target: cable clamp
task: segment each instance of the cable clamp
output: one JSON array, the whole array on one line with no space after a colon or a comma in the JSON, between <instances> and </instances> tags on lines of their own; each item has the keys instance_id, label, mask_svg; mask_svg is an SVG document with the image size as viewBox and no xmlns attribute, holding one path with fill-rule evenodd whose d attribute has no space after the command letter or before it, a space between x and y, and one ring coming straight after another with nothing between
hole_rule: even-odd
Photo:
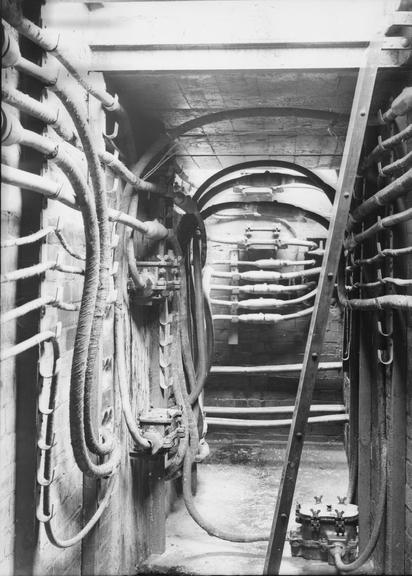
<instances>
[{"instance_id":1,"label":"cable clamp","mask_svg":"<svg viewBox=\"0 0 412 576\"><path fill-rule=\"evenodd\" d=\"M107 105L103 105L106 110L110 112L113 112L119 109L119 99L117 94L116 93L113 97L113 100L111 104Z\"/></svg>"},{"instance_id":2,"label":"cable clamp","mask_svg":"<svg viewBox=\"0 0 412 576\"><path fill-rule=\"evenodd\" d=\"M55 478L55 474L56 468L53 468L51 476L51 478L45 478L44 474L43 474L38 470L36 478L37 483L41 486L46 487L51 485Z\"/></svg>"},{"instance_id":3,"label":"cable clamp","mask_svg":"<svg viewBox=\"0 0 412 576\"><path fill-rule=\"evenodd\" d=\"M39 502L39 503L36 509L36 517L39 522L45 524L45 523L49 523L54 516L54 505L52 504L50 513L49 514L45 514Z\"/></svg>"}]
</instances>

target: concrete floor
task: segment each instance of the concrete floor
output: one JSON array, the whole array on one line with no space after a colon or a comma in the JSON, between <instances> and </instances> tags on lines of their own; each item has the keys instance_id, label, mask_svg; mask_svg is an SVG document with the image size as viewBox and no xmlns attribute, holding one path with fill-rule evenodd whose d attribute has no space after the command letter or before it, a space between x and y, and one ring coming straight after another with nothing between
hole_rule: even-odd
<instances>
[{"instance_id":1,"label":"concrete floor","mask_svg":"<svg viewBox=\"0 0 412 576\"><path fill-rule=\"evenodd\" d=\"M217 526L238 531L263 530L270 529L281 472L284 450L276 450L274 454L275 465L269 467L233 464L203 464L198 466L198 489L196 500L199 511ZM167 520L167 548L164 554L151 557L148 565L138 573L209 575L262 575L267 543L240 544L227 542L211 537L192 521L181 499L176 502ZM293 510L297 502L312 502L315 495L323 495L323 503L337 503L337 497L346 494L348 476L345 455L340 446L305 447L298 479ZM335 568L321 562L307 561L300 558L291 558L290 547L286 542L280 574L337 574ZM289 530L297 526L292 513Z\"/></svg>"}]
</instances>

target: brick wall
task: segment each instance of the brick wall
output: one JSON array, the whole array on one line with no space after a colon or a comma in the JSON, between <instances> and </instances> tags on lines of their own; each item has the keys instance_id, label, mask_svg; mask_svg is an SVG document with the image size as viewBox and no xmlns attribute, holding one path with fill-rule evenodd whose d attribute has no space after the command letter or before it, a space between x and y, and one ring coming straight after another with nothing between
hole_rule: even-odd
<instances>
[{"instance_id":1,"label":"brick wall","mask_svg":"<svg viewBox=\"0 0 412 576\"><path fill-rule=\"evenodd\" d=\"M98 368L101 377L99 395L96 399L96 419L100 421L106 407L113 406L114 432L122 445L122 458L117 484L109 505L96 527L82 542L66 549L57 548L49 542L43 525L35 519L40 489L35 480L40 457L37 440L43 432L42 417L38 410L39 400L47 401L48 381L40 376L50 368L50 348L48 344L1 364L0 418L2 463L0 485L0 576L23 574L135 574L137 565L153 552L162 552L164 545L164 524L167 493L162 476L162 457L148 457L132 461L129 454L133 446L122 417L118 388L113 399L111 390L116 377L113 332L113 304L104 319L104 334ZM62 327L59 342L61 350L57 403L55 415L55 446L51 452L55 473L51 488L51 499L54 506L53 528L59 537L64 539L73 537L93 514L105 491L106 481L97 482L84 477L75 464L70 440L69 399L71 365L78 313L48 306L35 318L24 319L34 334L45 329L54 329L59 322ZM26 222L26 234L58 223L68 242L76 252L84 254L85 242L81 214L53 200L46 201L30 192L4 186L2 190L2 240L22 234L22 221ZM134 360L130 363L129 384L134 410L148 407L150 384L155 388L158 381L154 352L159 346L158 314L150 308L139 312L139 328L125 315L127 349L126 356ZM44 275L35 279L31 295L19 301L19 286L8 284L2 290L2 312L33 298L33 291L42 296L55 295L58 289L64 303L78 303L82 293L83 276L49 271ZM105 116L99 103L87 94L61 68L58 80L73 89L87 112L96 145L102 147ZM50 163L46 164L33 152L26 154L28 161L22 166L17 149L3 150L1 160L63 182L64 176ZM51 234L37 245L37 262L54 261L57 257L62 265L83 266L82 262L73 258L62 248L55 235ZM76 64L83 67L86 56L82 50L83 40L78 34L73 23L87 13L86 5L70 4L73 20L68 19L66 28L60 32L76 54ZM7 248L2 251L2 273L33 262L21 262L21 249ZM6 324L2 334L2 347L7 348L16 343L23 320ZM108 195L109 205L118 208L124 185L119 184L117 190ZM81 153L68 148L70 154L86 172L86 165ZM47 103L67 115L55 96L48 93ZM112 190L114 180L110 171L106 170L107 190ZM44 24L49 27L47 4L42 14ZM104 85L102 75L93 74L95 84ZM52 56L47 58L47 66L59 66ZM28 208L28 202L37 201L37 212ZM36 91L28 84L25 91L36 97ZM114 241L118 230L114 224L112 230Z\"/></svg>"}]
</instances>

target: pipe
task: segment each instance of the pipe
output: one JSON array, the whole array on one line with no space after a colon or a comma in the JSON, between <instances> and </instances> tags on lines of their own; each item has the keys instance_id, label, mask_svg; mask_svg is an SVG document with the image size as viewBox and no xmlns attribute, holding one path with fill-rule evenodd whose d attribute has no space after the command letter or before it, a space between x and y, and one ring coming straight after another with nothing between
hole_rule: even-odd
<instances>
[{"instance_id":1,"label":"pipe","mask_svg":"<svg viewBox=\"0 0 412 576\"><path fill-rule=\"evenodd\" d=\"M381 168L383 175L390 175L395 174L399 172L402 172L408 168L412 167L412 151L395 161Z\"/></svg>"},{"instance_id":2,"label":"pipe","mask_svg":"<svg viewBox=\"0 0 412 576\"><path fill-rule=\"evenodd\" d=\"M117 476L113 476L109 479L103 499L100 501L96 510L92 516L79 532L74 536L67 539L63 539L56 534L51 522L52 519L45 523L45 531L51 543L55 546L63 549L71 547L81 542L91 531L100 519L109 504L116 487Z\"/></svg>"},{"instance_id":3,"label":"pipe","mask_svg":"<svg viewBox=\"0 0 412 576\"><path fill-rule=\"evenodd\" d=\"M316 260L292 260L270 259L260 259L252 261L243 261L237 260L235 265L242 265L256 267L264 269L275 269L288 266L312 266L316 264ZM229 265L233 265L233 262L230 260L219 260L217 261L212 261L211 264L213 265L218 264Z\"/></svg>"},{"instance_id":4,"label":"pipe","mask_svg":"<svg viewBox=\"0 0 412 576\"><path fill-rule=\"evenodd\" d=\"M342 573L355 571L360 569L370 557L376 546L380 532L385 513L387 484L387 452L386 441L384 441L382 446L380 474L380 480L378 496L378 502L376 507L374 525L370 537L364 549L353 562L346 564L342 561L342 556L345 551L343 546L339 544L334 545L330 551L334 559L336 567Z\"/></svg>"},{"instance_id":5,"label":"pipe","mask_svg":"<svg viewBox=\"0 0 412 576\"><path fill-rule=\"evenodd\" d=\"M269 308L272 309L276 309L299 304L313 298L316 294L316 289L298 298L288 300L270 299L265 298L241 300L236 303L239 308L250 309L256 310ZM226 306L232 306L235 302L213 299L211 299L211 303L214 304Z\"/></svg>"},{"instance_id":6,"label":"pipe","mask_svg":"<svg viewBox=\"0 0 412 576\"><path fill-rule=\"evenodd\" d=\"M62 247L73 257L80 260L85 260L84 256L77 253L70 245L63 234L63 232L56 226L48 226L39 230L39 231L24 237L13 238L8 240L3 241L0 243L0 247L3 248L15 247L34 243L46 237L51 233L54 233L59 241ZM5 166L6 170L9 166Z\"/></svg>"},{"instance_id":7,"label":"pipe","mask_svg":"<svg viewBox=\"0 0 412 576\"><path fill-rule=\"evenodd\" d=\"M172 387L176 405L182 406L182 422L184 429L184 436L179 440L176 453L166 464L166 480L171 478L177 471L183 462L186 451L189 446L189 417L188 412L191 408L186 388L186 382L182 362L182 358L180 346L180 339L177 332L172 337L172 357L177 360L176 374L172 376ZM186 392L185 397L183 392Z\"/></svg>"},{"instance_id":8,"label":"pipe","mask_svg":"<svg viewBox=\"0 0 412 576\"><path fill-rule=\"evenodd\" d=\"M54 508L50 504L50 486L53 480L53 475L51 457L51 448L45 452L44 461L44 469L43 476L46 480L45 485L41 488L43 491L43 511L40 517L38 514L39 521L45 522L45 531L51 543L57 547L62 548L68 548L80 542L92 529L96 524L109 504L112 495L114 491L116 477L112 476L109 480L105 495L95 512L83 528L74 536L68 539L62 539L56 535L51 522L54 516ZM58 383L60 351L57 339L55 336L52 341L53 345L53 366L49 400L47 408L49 412L47 416L45 444L51 447L53 446L54 430L54 422Z\"/></svg>"},{"instance_id":9,"label":"pipe","mask_svg":"<svg viewBox=\"0 0 412 576\"><path fill-rule=\"evenodd\" d=\"M62 121L59 117L59 113L51 108L47 105L15 89L6 87L2 87L2 97L5 102L23 112L30 115L51 126L56 132L60 136L66 141L75 145L78 136L67 126ZM117 158L111 153L104 151L99 153L99 158L102 163L118 175L133 185L136 190L152 193L163 193L157 185L138 178Z\"/></svg>"},{"instance_id":10,"label":"pipe","mask_svg":"<svg viewBox=\"0 0 412 576\"><path fill-rule=\"evenodd\" d=\"M73 64L70 55L61 47L59 35L54 34L37 26L29 20L23 17L13 5L12 0L4 0L2 7L2 16L7 21L23 35L44 50L53 54L57 59L84 89L102 103L104 110L113 114L121 125L126 135L127 147L131 152L129 160L134 162L136 155L134 140L131 132L130 121L124 109L119 103L117 98L112 96L104 90L95 88L86 75L81 74Z\"/></svg>"},{"instance_id":11,"label":"pipe","mask_svg":"<svg viewBox=\"0 0 412 576\"><path fill-rule=\"evenodd\" d=\"M293 413L296 406L275 406L253 407L217 406L205 406L204 409L206 414L270 414ZM343 404L320 404L316 405L311 405L310 410L312 412L331 412L335 413L340 412L345 412L346 408Z\"/></svg>"},{"instance_id":12,"label":"pipe","mask_svg":"<svg viewBox=\"0 0 412 576\"><path fill-rule=\"evenodd\" d=\"M387 228L393 227L401 223L412 219L412 208L388 216L383 218L378 217L378 219L376 223L365 230L357 234L349 236L345 241L344 244L345 249L353 250L355 246L370 238Z\"/></svg>"},{"instance_id":13,"label":"pipe","mask_svg":"<svg viewBox=\"0 0 412 576\"><path fill-rule=\"evenodd\" d=\"M61 264L57 262L45 262L24 268L21 268L1 275L0 279L0 283L14 282L43 274L48 271L52 270L66 273L84 275L85 272L83 268L66 265Z\"/></svg>"},{"instance_id":14,"label":"pipe","mask_svg":"<svg viewBox=\"0 0 412 576\"><path fill-rule=\"evenodd\" d=\"M61 138L70 143L76 144L77 136L73 130L59 117L59 112L48 105L38 101L30 96L14 88L2 85L2 100L22 112L32 116L52 127Z\"/></svg>"},{"instance_id":15,"label":"pipe","mask_svg":"<svg viewBox=\"0 0 412 576\"><path fill-rule=\"evenodd\" d=\"M223 314L219 315L213 315L213 320L229 320L242 323L265 324L276 324L286 320L290 320L306 316L311 315L313 311L313 307L291 314L279 315L281 314L270 314L258 313L254 314L226 315Z\"/></svg>"},{"instance_id":16,"label":"pipe","mask_svg":"<svg viewBox=\"0 0 412 576\"><path fill-rule=\"evenodd\" d=\"M7 350L3 350L0 355L0 362L16 356L42 343L55 337L55 333L50 330L46 330L12 347Z\"/></svg>"},{"instance_id":17,"label":"pipe","mask_svg":"<svg viewBox=\"0 0 412 576\"><path fill-rule=\"evenodd\" d=\"M411 190L412 184L412 168L397 179L391 182L385 187L366 200L349 215L347 227L347 231L352 231L355 225L363 220L382 206L389 204L401 196L405 195Z\"/></svg>"},{"instance_id":18,"label":"pipe","mask_svg":"<svg viewBox=\"0 0 412 576\"><path fill-rule=\"evenodd\" d=\"M82 174L71 159L58 148L51 140L24 129L18 121L2 114L4 129L2 124L3 138L9 143L21 143L35 148L52 157L68 178L79 199L85 225L86 242L88 249L85 272L85 279L74 348L71 381L71 439L76 462L81 470L88 475L96 477L106 476L112 473L120 462L120 448L117 444L114 450L108 442L102 449L102 455L111 451L111 458L100 466L93 463L87 452L88 447L84 435L84 430L89 428L91 411L83 410L85 396L89 394L88 382L94 375L94 362L98 348L98 326L102 321L105 311L109 272L110 239L104 202L104 187L99 163L92 144L86 121L75 102L71 101L65 91L55 87L56 93L72 117L84 149L88 162L94 190L94 198L91 196ZM99 221L96 213L98 205ZM93 202L96 198L96 208Z\"/></svg>"},{"instance_id":19,"label":"pipe","mask_svg":"<svg viewBox=\"0 0 412 576\"><path fill-rule=\"evenodd\" d=\"M228 238L213 236L215 237L208 236L208 241L223 244L235 244L246 247L274 245L276 250L277 249L285 248L289 246L302 246L310 248L317 248L317 244L314 242L301 239L285 239L271 238L265 239L245 238L241 237L235 238L228 237Z\"/></svg>"},{"instance_id":20,"label":"pipe","mask_svg":"<svg viewBox=\"0 0 412 576\"><path fill-rule=\"evenodd\" d=\"M347 287L347 289L366 288L376 288L388 284L392 284L396 286L408 286L412 285L412 278L406 279L397 278L391 277L385 277L377 280L373 282L356 282L351 286Z\"/></svg>"},{"instance_id":21,"label":"pipe","mask_svg":"<svg viewBox=\"0 0 412 576\"><path fill-rule=\"evenodd\" d=\"M196 377L197 381L195 389L190 392L190 402L193 403L198 398L202 391L208 374L207 351L204 301L200 247L200 231L198 231L193 239L193 260L194 282L195 306L196 332L198 360L197 363Z\"/></svg>"},{"instance_id":22,"label":"pipe","mask_svg":"<svg viewBox=\"0 0 412 576\"><path fill-rule=\"evenodd\" d=\"M124 165L118 158L106 151L104 151L99 153L99 158L102 163L133 186L136 190L158 194L163 194L164 192L158 185L139 178Z\"/></svg>"},{"instance_id":23,"label":"pipe","mask_svg":"<svg viewBox=\"0 0 412 576\"><path fill-rule=\"evenodd\" d=\"M198 202L199 208L203 209L207 203L217 195L230 189L232 189L236 186L260 186L281 187L286 184L294 183L299 184L308 184L308 178L303 176L294 176L274 171L266 171L247 174L232 179L226 180L219 184L217 184L203 193Z\"/></svg>"},{"instance_id":24,"label":"pipe","mask_svg":"<svg viewBox=\"0 0 412 576\"><path fill-rule=\"evenodd\" d=\"M392 122L396 117L400 116L404 116L412 107L412 87L405 87L399 95L395 98L391 104L390 108L382 115L382 119L386 122Z\"/></svg>"},{"instance_id":25,"label":"pipe","mask_svg":"<svg viewBox=\"0 0 412 576\"><path fill-rule=\"evenodd\" d=\"M23 128L16 118L7 117L2 109L2 142L8 144L19 143L33 148L52 158L65 172L69 179L76 173L76 177L85 224L86 241L89 240L88 245L98 242L99 246L86 267L87 279L90 283L91 293L82 300L79 317L79 325L83 316L88 317L87 309L94 308L90 332L87 327L79 339L89 342L85 368L85 387L83 391L79 378L84 363L76 358L76 342L73 360L71 394L71 419L73 423L71 427L72 443L77 463L82 470L91 474L99 473L100 468L94 465L86 453L86 447L96 453L102 456L112 452L114 446L108 441L101 446L91 427L91 399L94 377L94 365L99 347L103 319L105 314L110 266L110 240L103 177L98 159L92 143L92 138L87 124L87 120L76 103L70 99L64 90L60 90L55 86L56 93L72 117L84 149L87 160L94 191L95 210L88 205L89 191L82 175L69 157L65 154L49 139ZM94 266L98 261L99 265L97 282L92 277L96 274ZM83 446L81 426L85 426L85 442ZM80 421L79 417L84 402L85 408ZM116 450L116 459L120 459L120 451ZM77 349L82 351L82 345L77 344ZM103 465L101 470L108 470L107 466ZM88 229L93 221L93 230Z\"/></svg>"},{"instance_id":26,"label":"pipe","mask_svg":"<svg viewBox=\"0 0 412 576\"><path fill-rule=\"evenodd\" d=\"M9 321L14 319L19 318L33 311L56 302L56 296L52 297L41 297L8 311L0 316L0 324L3 324Z\"/></svg>"},{"instance_id":27,"label":"pipe","mask_svg":"<svg viewBox=\"0 0 412 576\"><path fill-rule=\"evenodd\" d=\"M194 457L190 450L187 450L184 461L183 470L183 495L186 507L190 515L198 525L210 535L221 539L236 542L256 542L269 540L269 533L255 533L251 532L243 533L244 534L221 529L216 527L210 522L201 516L201 515L197 509L193 498L191 477L192 473L192 466L194 461Z\"/></svg>"},{"instance_id":28,"label":"pipe","mask_svg":"<svg viewBox=\"0 0 412 576\"><path fill-rule=\"evenodd\" d=\"M406 255L412 253L412 246L406 246L408 247L393 249L385 249L380 251L375 255L373 257L354 260L352 265L356 267L366 264L367 265L374 264L387 257L396 257Z\"/></svg>"},{"instance_id":29,"label":"pipe","mask_svg":"<svg viewBox=\"0 0 412 576\"><path fill-rule=\"evenodd\" d=\"M71 93L65 88L56 83L54 91L73 121L82 145L86 159L94 197L98 230L98 238L100 253L98 276L98 285L95 299L92 323L89 338L84 386L84 391L79 390L81 385L79 380L72 379L71 388L71 397L73 404L71 411L71 417L72 445L77 442L78 458L79 463L83 458L84 471L88 471L91 475L99 473L86 453L87 449L99 456L105 456L113 452L112 466L117 466L120 461L120 447L115 448L113 436L106 435L105 443L101 443L93 427L93 410L95 383L95 366L98 356L108 296L111 262L111 239L109 226L107 202L104 177L86 115L81 105L77 100L77 95ZM84 441L82 437L83 432L78 429L82 421L78 417L78 412L82 403L84 414L83 420ZM82 360L77 360L74 353L72 366L82 365ZM73 438L74 430L79 434ZM82 314L82 307L79 314L79 321Z\"/></svg>"},{"instance_id":30,"label":"pipe","mask_svg":"<svg viewBox=\"0 0 412 576\"><path fill-rule=\"evenodd\" d=\"M379 142L379 143L372 151L367 158L365 163L366 167L369 167L388 151L394 148L398 145L409 140L412 136L412 124L409 124L408 126L391 137Z\"/></svg>"},{"instance_id":31,"label":"pipe","mask_svg":"<svg viewBox=\"0 0 412 576\"><path fill-rule=\"evenodd\" d=\"M200 199L207 190L216 182L226 176L233 173L251 169L268 167L292 170L306 177L312 184L325 192L332 204L333 203L335 194L335 189L325 182L312 171L302 166L290 162L278 160L266 159L264 160L256 160L244 162L227 167L214 174L202 183L193 197L196 201L200 201Z\"/></svg>"},{"instance_id":32,"label":"pipe","mask_svg":"<svg viewBox=\"0 0 412 576\"><path fill-rule=\"evenodd\" d=\"M303 364L285 364L283 365L250 366L212 366L210 372L212 374L263 374L286 373L294 373L302 371ZM333 370L342 370L342 361L338 362L320 362L318 365L318 371Z\"/></svg>"},{"instance_id":33,"label":"pipe","mask_svg":"<svg viewBox=\"0 0 412 576\"><path fill-rule=\"evenodd\" d=\"M230 428L273 428L286 426L290 426L293 419L266 420L253 420L229 418L211 418L207 417L207 421L208 425L217 426L222 426ZM348 414L333 414L329 415L310 417L307 419L308 424L342 422L348 422L349 418Z\"/></svg>"},{"instance_id":34,"label":"pipe","mask_svg":"<svg viewBox=\"0 0 412 576\"><path fill-rule=\"evenodd\" d=\"M216 290L229 291L233 293L245 294L255 293L253 294L268 295L286 294L290 293L299 292L312 288L315 284L315 282L310 282L306 284L287 285L275 284L262 284L231 286L220 284L212 284L209 288Z\"/></svg>"},{"instance_id":35,"label":"pipe","mask_svg":"<svg viewBox=\"0 0 412 576\"><path fill-rule=\"evenodd\" d=\"M123 416L129 432L134 442L138 445L146 449L151 448L151 442L144 437L139 425L134 416L130 400L125 357L126 341L125 343L123 324L124 320L123 301L122 283L125 272L125 267L123 261L119 260L119 271L116 280L117 298L115 303L114 326L114 356L116 360L115 367L117 374Z\"/></svg>"},{"instance_id":36,"label":"pipe","mask_svg":"<svg viewBox=\"0 0 412 576\"><path fill-rule=\"evenodd\" d=\"M43 195L51 199L57 200L70 207L76 210L81 209L76 200L75 196L64 190L63 185L45 177L36 175L1 163L1 178L2 182L20 187ZM117 210L108 208L108 212L109 220L121 223L134 229L144 234L149 238L154 239L164 238L168 235L168 231L163 225L156 221L141 222L141 221ZM57 161L54 157L52 160Z\"/></svg>"},{"instance_id":37,"label":"pipe","mask_svg":"<svg viewBox=\"0 0 412 576\"><path fill-rule=\"evenodd\" d=\"M263 282L279 280L288 280L298 278L311 276L319 274L322 268L319 267L308 269L294 272L254 271L240 272L242 273L232 272L213 271L213 277L230 278L237 277L242 280L259 282Z\"/></svg>"},{"instance_id":38,"label":"pipe","mask_svg":"<svg viewBox=\"0 0 412 576\"><path fill-rule=\"evenodd\" d=\"M34 243L41 240L47 236L51 233L55 232L56 228L53 226L48 226L32 234L28 235L24 237L13 238L1 242L0 245L1 248L6 248L19 246Z\"/></svg>"},{"instance_id":39,"label":"pipe","mask_svg":"<svg viewBox=\"0 0 412 576\"><path fill-rule=\"evenodd\" d=\"M347 299L345 304L348 308L352 309L373 311L387 309L412 310L412 296L408 296L395 294L385 295L373 298L361 299Z\"/></svg>"}]
</instances>

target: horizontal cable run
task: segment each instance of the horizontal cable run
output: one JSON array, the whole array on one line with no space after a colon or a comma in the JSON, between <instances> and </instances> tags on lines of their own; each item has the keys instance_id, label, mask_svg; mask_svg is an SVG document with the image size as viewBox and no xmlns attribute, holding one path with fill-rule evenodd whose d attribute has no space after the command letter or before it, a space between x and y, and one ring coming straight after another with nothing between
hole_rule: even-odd
<instances>
[{"instance_id":1,"label":"horizontal cable run","mask_svg":"<svg viewBox=\"0 0 412 576\"><path fill-rule=\"evenodd\" d=\"M365 230L355 235L350 235L344 243L344 247L350 250L367 239L377 234L386 228L390 228L412 219L412 208L388 216L383 218L378 217L377 222Z\"/></svg>"},{"instance_id":2,"label":"horizontal cable run","mask_svg":"<svg viewBox=\"0 0 412 576\"><path fill-rule=\"evenodd\" d=\"M351 309L376 311L379 310L389 309L412 310L412 296L396 295L391 294L372 298L356 299L347 299L344 305Z\"/></svg>"},{"instance_id":3,"label":"horizontal cable run","mask_svg":"<svg viewBox=\"0 0 412 576\"><path fill-rule=\"evenodd\" d=\"M8 248L31 244L39 241L51 234L54 233L60 242L61 246L73 257L80 260L85 260L85 257L74 250L68 242L59 226L48 226L32 234L23 237L11 238L1 242L0 247L3 248Z\"/></svg>"},{"instance_id":4,"label":"horizontal cable run","mask_svg":"<svg viewBox=\"0 0 412 576\"><path fill-rule=\"evenodd\" d=\"M70 274L84 275L84 268L61 264L57 262L44 262L31 266L12 271L1 275L0 279L0 283L3 283L17 281L33 277L40 275L52 270Z\"/></svg>"},{"instance_id":5,"label":"horizontal cable run","mask_svg":"<svg viewBox=\"0 0 412 576\"><path fill-rule=\"evenodd\" d=\"M381 250L375 255L369 258L355 259L351 267L357 267L365 264L368 265L375 264L384 259L390 257L400 257L405 255L412 254L412 246L406 246L408 247L393 249L388 248Z\"/></svg>"},{"instance_id":6,"label":"horizontal cable run","mask_svg":"<svg viewBox=\"0 0 412 576\"><path fill-rule=\"evenodd\" d=\"M259 259L254 261L244 260L246 261L237 260L233 262L230 260L218 260L209 262L212 265L231 265L248 266L260 268L265 269L274 269L283 267L296 266L312 266L316 264L316 260L292 260L270 259Z\"/></svg>"},{"instance_id":7,"label":"horizontal cable run","mask_svg":"<svg viewBox=\"0 0 412 576\"><path fill-rule=\"evenodd\" d=\"M239 278L240 280L260 282L267 282L279 280L287 280L317 275L320 274L321 267L314 268L291 272L261 271L235 272L229 272L212 270L212 276L222 278Z\"/></svg>"},{"instance_id":8,"label":"horizontal cable run","mask_svg":"<svg viewBox=\"0 0 412 576\"><path fill-rule=\"evenodd\" d=\"M46 330L46 331L41 332L32 337L27 339L20 343L8 349L2 351L0 357L0 361L4 361L11 358L16 356L42 343L51 339L55 338L55 331Z\"/></svg>"},{"instance_id":9,"label":"horizontal cable run","mask_svg":"<svg viewBox=\"0 0 412 576\"><path fill-rule=\"evenodd\" d=\"M283 321L287 321L311 315L313 311L313 307L312 307L305 310L291 314L287 314L283 315L279 314L262 313L233 315L233 314L218 314L211 316L215 320L229 320L233 322L256 324L277 324Z\"/></svg>"},{"instance_id":10,"label":"horizontal cable run","mask_svg":"<svg viewBox=\"0 0 412 576\"><path fill-rule=\"evenodd\" d=\"M213 426L221 426L227 428L273 428L286 426L290 426L292 423L292 419L266 420L255 420L228 418L222 418L206 417L207 424ZM349 414L329 414L331 415L309 417L307 421L309 424L326 423L333 423L340 422L344 423L349 421Z\"/></svg>"},{"instance_id":11,"label":"horizontal cable run","mask_svg":"<svg viewBox=\"0 0 412 576\"><path fill-rule=\"evenodd\" d=\"M310 282L305 284L286 285L278 284L270 284L264 283L260 284L238 285L211 284L210 289L230 292L233 294L247 294L270 295L288 294L307 290L314 287L317 284L314 282Z\"/></svg>"},{"instance_id":12,"label":"horizontal cable run","mask_svg":"<svg viewBox=\"0 0 412 576\"><path fill-rule=\"evenodd\" d=\"M263 374L286 373L298 373L302 370L303 364L281 364L277 365L246 366L212 366L210 370L210 374ZM336 361L334 362L320 362L318 365L318 370L322 371L333 370L342 370L342 361Z\"/></svg>"},{"instance_id":13,"label":"horizontal cable run","mask_svg":"<svg viewBox=\"0 0 412 576\"><path fill-rule=\"evenodd\" d=\"M206 415L213 414L272 414L293 413L295 406L261 406L257 407L217 406L205 406L204 409ZM342 404L317 404L315 405L311 405L310 410L312 412L333 412L331 413L346 412L346 407Z\"/></svg>"},{"instance_id":14,"label":"horizontal cable run","mask_svg":"<svg viewBox=\"0 0 412 576\"><path fill-rule=\"evenodd\" d=\"M216 299L210 299L211 304L226 306L232 306L235 304L240 308L258 310L263 308L276 309L303 303L312 298L316 295L316 289L303 296L294 299L284 300L265 298L251 299L241 300L235 303L233 301L228 301Z\"/></svg>"},{"instance_id":15,"label":"horizontal cable run","mask_svg":"<svg viewBox=\"0 0 412 576\"><path fill-rule=\"evenodd\" d=\"M68 192L63 190L63 185L45 177L36 175L31 173L2 164L1 167L1 176L2 182L13 185L42 194L49 198L57 200L76 210L80 210L80 206L77 205L75 197ZM167 237L168 231L161 223L155 220L153 221L143 222L120 211L112 209L108 209L109 220L117 222L129 226L151 238L158 239Z\"/></svg>"}]
</instances>

